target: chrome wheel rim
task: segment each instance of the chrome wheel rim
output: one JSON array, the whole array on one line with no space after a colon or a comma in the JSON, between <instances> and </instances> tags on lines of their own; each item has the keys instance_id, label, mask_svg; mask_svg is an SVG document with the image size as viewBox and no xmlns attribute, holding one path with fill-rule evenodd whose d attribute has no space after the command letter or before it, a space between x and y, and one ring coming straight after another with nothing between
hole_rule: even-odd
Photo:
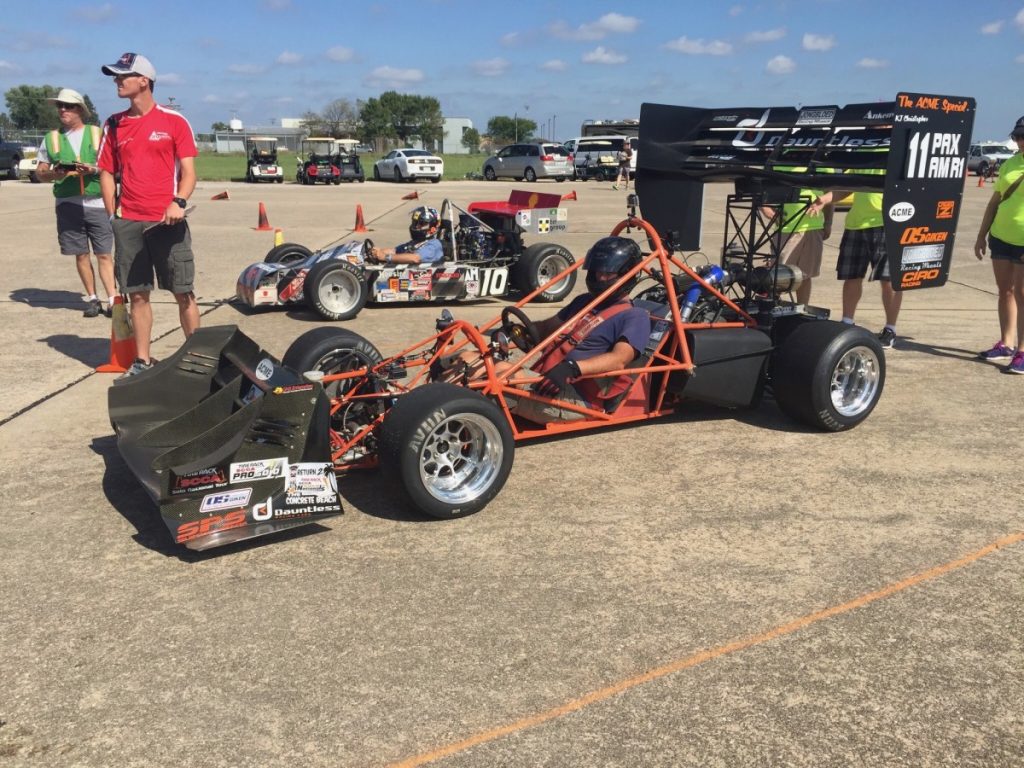
<instances>
[{"instance_id":1,"label":"chrome wheel rim","mask_svg":"<svg viewBox=\"0 0 1024 768\"><path fill-rule=\"evenodd\" d=\"M879 357L868 347L859 346L850 349L840 358L832 372L830 393L833 406L838 413L845 417L853 417L861 414L874 403L880 385L881 375Z\"/></svg>"},{"instance_id":2,"label":"chrome wheel rim","mask_svg":"<svg viewBox=\"0 0 1024 768\"><path fill-rule=\"evenodd\" d=\"M569 261L565 256L556 253L548 256L543 259L538 266L537 271L537 282L538 286L542 286L569 266ZM567 275L560 280L547 288L547 292L554 293L560 293L568 289L568 285L571 275Z\"/></svg>"},{"instance_id":3,"label":"chrome wheel rim","mask_svg":"<svg viewBox=\"0 0 1024 768\"><path fill-rule=\"evenodd\" d=\"M470 502L478 498L490 488L497 478L503 460L503 450L500 433L493 421L476 414L462 414L448 418L431 429L424 442L419 459L419 475L423 486L431 496L447 504L457 505Z\"/></svg>"},{"instance_id":4,"label":"chrome wheel rim","mask_svg":"<svg viewBox=\"0 0 1024 768\"><path fill-rule=\"evenodd\" d=\"M361 286L356 278L348 272L343 270L333 270L322 277L318 289L318 297L322 306L334 314L342 314L351 310L357 303L360 293Z\"/></svg>"}]
</instances>

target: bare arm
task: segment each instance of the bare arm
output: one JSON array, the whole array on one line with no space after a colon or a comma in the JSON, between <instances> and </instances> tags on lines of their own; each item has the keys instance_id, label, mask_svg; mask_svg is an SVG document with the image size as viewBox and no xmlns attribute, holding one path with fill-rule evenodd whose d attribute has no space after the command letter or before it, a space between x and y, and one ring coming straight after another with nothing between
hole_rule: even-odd
<instances>
[{"instance_id":1,"label":"bare arm","mask_svg":"<svg viewBox=\"0 0 1024 768\"><path fill-rule=\"evenodd\" d=\"M185 157L179 159L180 174L178 183L176 196L188 200L195 188L196 180L194 157ZM176 224L184 218L186 212L177 204L172 201L167 207L163 220L163 224Z\"/></svg>"},{"instance_id":2,"label":"bare arm","mask_svg":"<svg viewBox=\"0 0 1024 768\"><path fill-rule=\"evenodd\" d=\"M577 360L576 362L582 374L597 374L609 371L625 369L633 360L637 354L636 350L627 342L619 340L610 351L582 360Z\"/></svg>"},{"instance_id":3,"label":"bare arm","mask_svg":"<svg viewBox=\"0 0 1024 768\"><path fill-rule=\"evenodd\" d=\"M986 238L989 232L1001 200L1001 193L995 192L989 202L983 215L982 221L976 241L974 249L977 260L983 259L986 249Z\"/></svg>"},{"instance_id":4,"label":"bare arm","mask_svg":"<svg viewBox=\"0 0 1024 768\"><path fill-rule=\"evenodd\" d=\"M101 193L106 211L109 216L113 216L116 209L116 199L115 201L116 186L114 176L110 172L100 169L100 179Z\"/></svg>"}]
</instances>

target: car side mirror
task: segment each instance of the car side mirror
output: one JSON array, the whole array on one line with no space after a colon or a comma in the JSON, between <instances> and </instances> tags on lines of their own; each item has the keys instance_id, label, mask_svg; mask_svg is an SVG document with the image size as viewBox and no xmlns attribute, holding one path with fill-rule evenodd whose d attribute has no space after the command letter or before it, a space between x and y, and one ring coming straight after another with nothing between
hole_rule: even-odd
<instances>
[{"instance_id":1,"label":"car side mirror","mask_svg":"<svg viewBox=\"0 0 1024 768\"><path fill-rule=\"evenodd\" d=\"M451 312L446 308L445 308L436 322L435 327L438 332L442 332L451 326L454 322L454 318Z\"/></svg>"}]
</instances>

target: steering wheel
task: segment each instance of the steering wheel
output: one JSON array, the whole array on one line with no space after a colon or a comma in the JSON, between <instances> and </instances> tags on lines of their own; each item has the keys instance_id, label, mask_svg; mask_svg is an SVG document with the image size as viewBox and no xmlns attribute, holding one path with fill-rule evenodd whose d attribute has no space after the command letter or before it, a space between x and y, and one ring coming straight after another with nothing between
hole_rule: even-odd
<instances>
[{"instance_id":1,"label":"steering wheel","mask_svg":"<svg viewBox=\"0 0 1024 768\"><path fill-rule=\"evenodd\" d=\"M502 310L501 317L502 323L501 328L517 348L524 352L528 352L540 343L541 339L539 331L536 326L520 308L513 306L507 306Z\"/></svg>"},{"instance_id":2,"label":"steering wheel","mask_svg":"<svg viewBox=\"0 0 1024 768\"><path fill-rule=\"evenodd\" d=\"M365 239L363 243L361 250L361 256L364 261L370 261L374 247L373 241L369 239Z\"/></svg>"}]
</instances>

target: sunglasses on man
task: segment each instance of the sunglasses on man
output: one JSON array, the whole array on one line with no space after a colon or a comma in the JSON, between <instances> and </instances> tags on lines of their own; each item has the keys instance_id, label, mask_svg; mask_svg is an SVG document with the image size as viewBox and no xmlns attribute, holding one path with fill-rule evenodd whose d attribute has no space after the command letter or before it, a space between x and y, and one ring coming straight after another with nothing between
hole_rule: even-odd
<instances>
[{"instance_id":1,"label":"sunglasses on man","mask_svg":"<svg viewBox=\"0 0 1024 768\"><path fill-rule=\"evenodd\" d=\"M59 110L71 110L81 105L70 103L56 102L56 108Z\"/></svg>"}]
</instances>

